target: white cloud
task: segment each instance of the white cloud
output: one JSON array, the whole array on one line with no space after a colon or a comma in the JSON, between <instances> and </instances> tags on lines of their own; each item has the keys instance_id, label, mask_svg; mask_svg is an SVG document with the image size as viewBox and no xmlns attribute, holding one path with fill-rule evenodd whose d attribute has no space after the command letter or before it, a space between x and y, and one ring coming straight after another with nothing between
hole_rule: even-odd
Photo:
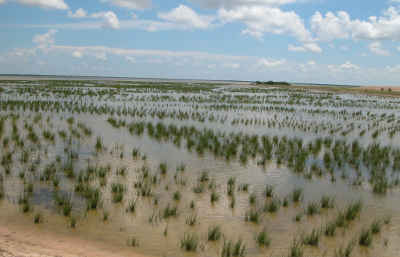
<instances>
[{"instance_id":1,"label":"white cloud","mask_svg":"<svg viewBox=\"0 0 400 257\"><path fill-rule=\"evenodd\" d=\"M305 52L309 51L315 53L322 53L322 49L320 48L318 44L314 43L307 43L301 46L297 46L290 44L289 43L288 49L289 51L296 52Z\"/></svg>"},{"instance_id":2,"label":"white cloud","mask_svg":"<svg viewBox=\"0 0 400 257\"><path fill-rule=\"evenodd\" d=\"M78 58L79 58L79 59L83 57L83 53L79 51L73 51L72 54L73 57Z\"/></svg>"},{"instance_id":3,"label":"white cloud","mask_svg":"<svg viewBox=\"0 0 400 257\"><path fill-rule=\"evenodd\" d=\"M360 19L351 20L350 15L342 11L337 13L336 15L329 11L324 17L318 12L315 13L311 20L311 28L316 33L319 40L330 41L336 39L341 39L351 37L357 40L363 39L364 40L393 40L400 41L400 14L398 9L394 7L390 7L384 11L383 16L379 17L373 16L369 17L368 20L358 20Z\"/></svg>"},{"instance_id":4,"label":"white cloud","mask_svg":"<svg viewBox=\"0 0 400 257\"><path fill-rule=\"evenodd\" d=\"M99 53L94 53L94 57L99 60L106 61L107 61L107 57L106 53L102 52L97 52Z\"/></svg>"},{"instance_id":5,"label":"white cloud","mask_svg":"<svg viewBox=\"0 0 400 257\"><path fill-rule=\"evenodd\" d=\"M223 64L223 67L231 69L236 69L240 68L240 64L238 63L227 63Z\"/></svg>"},{"instance_id":6,"label":"white cloud","mask_svg":"<svg viewBox=\"0 0 400 257\"><path fill-rule=\"evenodd\" d=\"M50 29L47 33L43 34L38 34L33 37L33 43L37 44L39 49L45 49L47 48L55 42L54 36L57 32L58 31L54 29Z\"/></svg>"},{"instance_id":7,"label":"white cloud","mask_svg":"<svg viewBox=\"0 0 400 257\"><path fill-rule=\"evenodd\" d=\"M69 9L68 5L63 1L65 0L11 0L24 5L36 6L47 9L55 9L64 10Z\"/></svg>"},{"instance_id":8,"label":"white cloud","mask_svg":"<svg viewBox=\"0 0 400 257\"><path fill-rule=\"evenodd\" d=\"M400 72L400 65L395 65L397 66L388 66L387 65L386 70L391 73L395 73L399 74Z\"/></svg>"},{"instance_id":9,"label":"white cloud","mask_svg":"<svg viewBox=\"0 0 400 257\"><path fill-rule=\"evenodd\" d=\"M136 63L136 59L134 57L130 56L126 56L125 58L128 62L132 63Z\"/></svg>"},{"instance_id":10,"label":"white cloud","mask_svg":"<svg viewBox=\"0 0 400 257\"><path fill-rule=\"evenodd\" d=\"M271 60L263 58L262 58L258 61L257 65L258 67L267 68L271 68L280 66L285 64L286 62L287 61L283 59L279 60Z\"/></svg>"},{"instance_id":11,"label":"white cloud","mask_svg":"<svg viewBox=\"0 0 400 257\"><path fill-rule=\"evenodd\" d=\"M308 61L309 62L303 64L299 64L299 67L302 72L306 73L316 69L317 67L317 63L313 60L312 60Z\"/></svg>"},{"instance_id":12,"label":"white cloud","mask_svg":"<svg viewBox=\"0 0 400 257\"><path fill-rule=\"evenodd\" d=\"M8 54L11 56L21 57L25 57L36 56L37 53L36 48L18 48L11 50Z\"/></svg>"},{"instance_id":13,"label":"white cloud","mask_svg":"<svg viewBox=\"0 0 400 257\"><path fill-rule=\"evenodd\" d=\"M346 62L338 67L342 68L340 69L351 70L358 70L361 68L358 65L354 64L353 64L349 61Z\"/></svg>"},{"instance_id":14,"label":"white cloud","mask_svg":"<svg viewBox=\"0 0 400 257\"><path fill-rule=\"evenodd\" d=\"M130 9L134 9L141 10L151 8L152 4L152 1L150 0L100 0L103 2L109 2L114 5L124 8Z\"/></svg>"},{"instance_id":15,"label":"white cloud","mask_svg":"<svg viewBox=\"0 0 400 257\"><path fill-rule=\"evenodd\" d=\"M159 13L158 16L159 18L175 24L178 24L184 26L184 27L193 28L205 29L209 27L214 19L213 17L207 16L203 16L198 14L190 8L184 5L181 5L167 13Z\"/></svg>"},{"instance_id":16,"label":"white cloud","mask_svg":"<svg viewBox=\"0 0 400 257\"><path fill-rule=\"evenodd\" d=\"M305 27L303 20L293 11L286 12L274 7L260 6L241 6L231 10L221 9L218 11L219 17L224 23L235 22L242 22L248 27L241 33L251 35L261 39L265 33L280 34L288 34L294 37L301 42L312 42L313 40L310 32Z\"/></svg>"},{"instance_id":17,"label":"white cloud","mask_svg":"<svg viewBox=\"0 0 400 257\"><path fill-rule=\"evenodd\" d=\"M213 22L217 18L209 16L200 15L190 8L183 5L181 5L176 8L164 13L158 13L158 18L161 20L153 20L139 19L136 15L132 15L132 19L129 19L120 21L115 13L111 12L112 11L95 13L90 15L86 14L86 18L99 19L103 19L103 22L81 22L58 24L42 24L24 25L24 27L31 28L47 28L70 29L78 30L85 29L98 29L102 28L125 29L138 29L153 32L167 30L179 30L202 29L206 29L216 26Z\"/></svg>"},{"instance_id":18,"label":"white cloud","mask_svg":"<svg viewBox=\"0 0 400 257\"><path fill-rule=\"evenodd\" d=\"M103 28L118 29L120 28L120 24L119 20L117 16L114 12L110 11L106 11L108 12L103 12L95 13L90 16L93 18L102 18L103 20L102 26Z\"/></svg>"},{"instance_id":19,"label":"white cloud","mask_svg":"<svg viewBox=\"0 0 400 257\"><path fill-rule=\"evenodd\" d=\"M87 17L87 13L84 9L80 8L76 10L74 14L72 11L68 11L68 17L73 18L83 18Z\"/></svg>"},{"instance_id":20,"label":"white cloud","mask_svg":"<svg viewBox=\"0 0 400 257\"><path fill-rule=\"evenodd\" d=\"M357 66L359 65L354 64L349 61L346 61L345 63L338 65L327 65L327 69L332 73L340 73L355 74L355 72L357 72L361 71L361 67Z\"/></svg>"},{"instance_id":21,"label":"white cloud","mask_svg":"<svg viewBox=\"0 0 400 257\"><path fill-rule=\"evenodd\" d=\"M5 2L5 0L0 0L0 4L6 3Z\"/></svg>"},{"instance_id":22,"label":"white cloud","mask_svg":"<svg viewBox=\"0 0 400 257\"><path fill-rule=\"evenodd\" d=\"M378 55L384 56L388 56L390 55L389 51L386 50L382 48L382 46L381 42L373 42L368 46L370 51L375 54Z\"/></svg>"},{"instance_id":23,"label":"white cloud","mask_svg":"<svg viewBox=\"0 0 400 257\"><path fill-rule=\"evenodd\" d=\"M396 48L398 49L396 50L400 51L400 46Z\"/></svg>"},{"instance_id":24,"label":"white cloud","mask_svg":"<svg viewBox=\"0 0 400 257\"><path fill-rule=\"evenodd\" d=\"M276 6L299 2L299 0L192 0L190 1L200 5L207 8L229 8L227 9L234 8L240 6L255 6L253 5L262 6Z\"/></svg>"},{"instance_id":25,"label":"white cloud","mask_svg":"<svg viewBox=\"0 0 400 257\"><path fill-rule=\"evenodd\" d=\"M325 17L319 12L317 12L312 16L311 21L311 28L316 34L319 39L325 41L331 41L335 39L339 39L348 38L348 31L347 26L350 22L350 16L345 12L341 11L336 15L331 12L326 13Z\"/></svg>"}]
</instances>

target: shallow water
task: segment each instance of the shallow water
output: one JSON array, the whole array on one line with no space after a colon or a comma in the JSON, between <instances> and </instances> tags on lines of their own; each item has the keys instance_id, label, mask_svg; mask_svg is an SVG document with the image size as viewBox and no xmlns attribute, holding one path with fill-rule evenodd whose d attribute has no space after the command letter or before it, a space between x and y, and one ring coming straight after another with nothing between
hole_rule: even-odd
<instances>
[{"instance_id":1,"label":"shallow water","mask_svg":"<svg viewBox=\"0 0 400 257\"><path fill-rule=\"evenodd\" d=\"M49 129L56 133L60 130L71 131L65 120L71 116L90 127L93 135L89 137L73 138L71 145L57 136L54 144L41 139L42 148L38 149L26 139L24 148L32 145L31 161L40 155L41 163L36 174L28 172L29 165L19 162L15 156L10 176L5 174L4 166L1 170L5 197L0 205L1 217L5 219L33 217L34 213L42 212L45 222L43 227L57 231L69 231L68 224L69 218L63 217L62 212L53 199L56 192L71 199L73 205L72 216L77 218L76 233L83 237L125 247L129 238L136 237L140 246L132 250L155 256L220 256L223 238L218 243L207 242L207 233L210 226L220 225L225 239L230 240L242 239L246 246L248 256L285 256L293 239L309 232L314 228L319 229L336 217L337 212L351 202L362 199L364 206L360 216L345 229L339 227L335 237L329 238L322 235L318 247L304 246L305 256L334 256L334 251L354 239L358 240L361 229L369 226L374 219L392 215L391 224L382 226L382 232L374 236L373 246L368 248L356 246L352 256L397 256L400 251L400 205L395 204L400 196L398 188L390 189L385 196L373 194L370 185L366 182L357 187L350 185L350 181L341 179L339 170L335 170L336 181L332 182L329 176L306 178L301 174L296 174L284 164L278 165L274 158L264 166L257 165L258 158L249 158L245 165L234 159L229 161L206 152L201 155L187 149L183 143L179 148L171 142L154 140L145 132L142 136L132 135L125 127L113 128L106 120L110 115L45 112L41 121L34 125L35 131ZM188 120L127 117L121 116L127 122L141 120L186 126L194 126L198 129L207 128L228 133L237 132L252 134L303 138L305 143L330 133L300 132L290 127L278 128L267 128L263 126L232 125L215 122L203 122ZM106 186L100 187L98 178L91 179L89 184L101 189L101 204L97 210L86 212L86 200L73 190L80 170L86 169L89 164L97 167L111 165L111 171L106 177ZM296 188L304 189L304 198L301 203L289 203L288 207L281 206L275 214L261 212L259 224L244 221L246 212L251 209L262 209L265 202L271 201L263 196L266 185L273 185L276 198L282 199L290 194ZM73 161L76 179L67 179L60 169L57 173L60 183L58 189L38 179L43 172L43 167L55 160L56 156L62 156L61 163L67 163L66 148L75 152L79 158ZM295 215L303 212L309 202L320 200L322 195L335 196L337 208L329 210L322 210L320 214L311 217L304 215L301 222L294 222ZM277 115L276 121L288 116L306 124L328 122L340 126L346 116L335 119L326 118L323 114L313 115L300 111L302 107L296 107L299 113ZM142 178L140 170L143 166L148 167L150 175L156 175L158 181L151 186L152 197L139 197L133 184ZM203 171L208 172L211 181L215 182L215 189L220 199L215 203L210 203L211 190L206 187L202 194L194 194L193 189ZM243 110L246 105L240 105L238 112L213 110L214 114L227 115L231 120L237 117L247 118L253 116L272 120L279 112L268 113ZM29 198L35 210L29 214L21 214L18 202L28 181L34 184L34 190ZM235 189L236 204L234 210L229 207L231 199L227 194L227 181L232 177L236 178L236 186L244 183L249 184L249 192L239 192ZM199 238L199 245L196 253L186 253L180 247L180 241L186 233L195 233ZM371 131L360 139L360 145L366 146L375 142L398 148L398 135L391 139L383 135L374 140L370 138ZM27 132L23 130L24 120L31 124L36 112L3 110L2 114L19 113L18 126L25 138ZM368 104L367 108L351 107L347 111L356 111L391 114L400 105L395 101L393 111ZM126 190L122 203L113 203L111 188L112 183L124 184ZM266 227L272 242L269 247L258 247L255 240L256 234ZM160 214L168 204L178 207L178 217L160 218ZM351 143L360 132L357 127L353 132L345 136L334 134L332 139L341 139ZM94 148L97 136L101 137L106 149L97 154ZM376 129L380 126L372 124L377 120L368 117L358 123L365 127L370 126ZM132 148L137 148L147 156L146 160L132 158ZM198 224L192 227L186 224L186 217L196 213ZM2 154L15 150L18 156L20 150L12 144L3 148ZM167 175L160 174L158 165L166 161L168 168ZM128 203L137 199L135 213L127 212ZM171 110L184 108L193 111L189 104L182 103L175 107L165 107ZM4 135L11 135L11 118L8 117ZM139 102L135 104L160 109L156 103ZM341 100L367 99L361 96L355 97L340 95ZM110 102L110 106L119 106L125 97ZM256 204L249 204L250 193L256 194ZM127 167L125 176L117 175L117 169ZM181 199L177 202L173 198L174 191L180 191ZM326 110L341 111L341 107L326 106ZM181 163L185 164L185 172L176 172ZM107 221L102 221L104 211L110 215ZM192 199L195 203L194 211L188 208ZM20 171L25 171L25 179L20 179ZM344 125L352 124L353 120L346 120ZM207 112L206 104L201 107ZM150 224L149 217L155 218ZM156 198L159 205L153 204ZM363 172L368 173L365 166ZM351 168L345 167L349 172Z\"/></svg>"}]
</instances>

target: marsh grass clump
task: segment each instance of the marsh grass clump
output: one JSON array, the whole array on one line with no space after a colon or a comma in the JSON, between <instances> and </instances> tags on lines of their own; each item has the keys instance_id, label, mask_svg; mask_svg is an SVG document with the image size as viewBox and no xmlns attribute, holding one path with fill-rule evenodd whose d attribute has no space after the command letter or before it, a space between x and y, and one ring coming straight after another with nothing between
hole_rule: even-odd
<instances>
[{"instance_id":1,"label":"marsh grass clump","mask_svg":"<svg viewBox=\"0 0 400 257\"><path fill-rule=\"evenodd\" d=\"M293 190L292 195L292 201L296 203L300 202L302 200L303 196L303 189L299 188L297 188Z\"/></svg>"},{"instance_id":2,"label":"marsh grass clump","mask_svg":"<svg viewBox=\"0 0 400 257\"><path fill-rule=\"evenodd\" d=\"M335 220L335 223L337 227L345 227L347 224L345 213L343 211L339 211Z\"/></svg>"},{"instance_id":3,"label":"marsh grass clump","mask_svg":"<svg viewBox=\"0 0 400 257\"><path fill-rule=\"evenodd\" d=\"M256 195L257 194L253 193L251 194L250 194L249 198L249 202L252 206L253 205L256 203Z\"/></svg>"},{"instance_id":4,"label":"marsh grass clump","mask_svg":"<svg viewBox=\"0 0 400 257\"><path fill-rule=\"evenodd\" d=\"M134 213L136 209L136 201L138 200L134 199L136 200L132 200L129 204L126 210L127 212Z\"/></svg>"},{"instance_id":5,"label":"marsh grass clump","mask_svg":"<svg viewBox=\"0 0 400 257\"><path fill-rule=\"evenodd\" d=\"M167 163L163 162L164 163L160 163L159 168L160 171L162 175L166 175L167 171Z\"/></svg>"},{"instance_id":6,"label":"marsh grass clump","mask_svg":"<svg viewBox=\"0 0 400 257\"><path fill-rule=\"evenodd\" d=\"M109 213L106 211L104 211L103 214L103 220L104 222L108 221L109 217Z\"/></svg>"},{"instance_id":7,"label":"marsh grass clump","mask_svg":"<svg viewBox=\"0 0 400 257\"><path fill-rule=\"evenodd\" d=\"M244 192L248 192L249 184L240 184L238 188L238 191Z\"/></svg>"},{"instance_id":8,"label":"marsh grass clump","mask_svg":"<svg viewBox=\"0 0 400 257\"><path fill-rule=\"evenodd\" d=\"M224 240L223 249L222 247L221 257L244 257L246 254L246 247L242 240L240 238L235 244L232 240L228 241Z\"/></svg>"},{"instance_id":9,"label":"marsh grass clump","mask_svg":"<svg viewBox=\"0 0 400 257\"><path fill-rule=\"evenodd\" d=\"M391 223L391 221L392 217L389 215L388 215L384 217L383 221L385 225L387 225Z\"/></svg>"},{"instance_id":10,"label":"marsh grass clump","mask_svg":"<svg viewBox=\"0 0 400 257\"><path fill-rule=\"evenodd\" d=\"M282 202L282 206L284 207L288 207L289 203L287 196L286 198L285 196Z\"/></svg>"},{"instance_id":11,"label":"marsh grass clump","mask_svg":"<svg viewBox=\"0 0 400 257\"><path fill-rule=\"evenodd\" d=\"M209 227L208 232L208 241L217 241L221 238L222 234L220 226L216 225L215 226Z\"/></svg>"},{"instance_id":12,"label":"marsh grass clump","mask_svg":"<svg viewBox=\"0 0 400 257\"><path fill-rule=\"evenodd\" d=\"M322 196L320 203L322 209L330 209L334 208L335 204L335 198L327 196Z\"/></svg>"},{"instance_id":13,"label":"marsh grass clump","mask_svg":"<svg viewBox=\"0 0 400 257\"><path fill-rule=\"evenodd\" d=\"M261 214L258 210L252 209L251 209L245 213L245 221L248 222L252 222L258 224L260 219Z\"/></svg>"},{"instance_id":14,"label":"marsh grass clump","mask_svg":"<svg viewBox=\"0 0 400 257\"><path fill-rule=\"evenodd\" d=\"M41 223L43 222L43 218L41 214L40 213L36 213L34 217L34 223L37 224Z\"/></svg>"},{"instance_id":15,"label":"marsh grass clump","mask_svg":"<svg viewBox=\"0 0 400 257\"><path fill-rule=\"evenodd\" d=\"M180 191L176 191L175 193L174 191L173 198L175 201L180 201L181 197L181 195Z\"/></svg>"},{"instance_id":16,"label":"marsh grass clump","mask_svg":"<svg viewBox=\"0 0 400 257\"><path fill-rule=\"evenodd\" d=\"M168 203L167 207L164 208L163 214L163 218L168 219L166 218L172 217L176 217L177 215L177 208L176 206L172 207L171 208L169 204Z\"/></svg>"},{"instance_id":17,"label":"marsh grass clump","mask_svg":"<svg viewBox=\"0 0 400 257\"><path fill-rule=\"evenodd\" d=\"M265 197L269 198L273 197L274 193L274 187L271 185L266 185L265 192L264 190Z\"/></svg>"},{"instance_id":18,"label":"marsh grass clump","mask_svg":"<svg viewBox=\"0 0 400 257\"><path fill-rule=\"evenodd\" d=\"M139 240L135 237L133 237L129 239L128 242L128 246L134 247L138 247L139 245Z\"/></svg>"},{"instance_id":19,"label":"marsh grass clump","mask_svg":"<svg viewBox=\"0 0 400 257\"><path fill-rule=\"evenodd\" d=\"M319 245L320 237L320 231L313 229L311 233L306 235L303 235L302 240L303 244L316 247Z\"/></svg>"},{"instance_id":20,"label":"marsh grass clump","mask_svg":"<svg viewBox=\"0 0 400 257\"><path fill-rule=\"evenodd\" d=\"M180 244L181 248L188 252L195 252L197 251L198 243L199 240L197 236L198 235L192 234L185 233L183 240L182 238Z\"/></svg>"},{"instance_id":21,"label":"marsh grass clump","mask_svg":"<svg viewBox=\"0 0 400 257\"><path fill-rule=\"evenodd\" d=\"M313 216L320 213L320 207L318 203L316 202L311 202L307 205L306 212L308 216Z\"/></svg>"},{"instance_id":22,"label":"marsh grass clump","mask_svg":"<svg viewBox=\"0 0 400 257\"><path fill-rule=\"evenodd\" d=\"M352 241L348 243L348 244L344 249L344 246L342 246L338 249L335 252L335 257L351 257L352 251L353 253L354 245L355 245L354 241Z\"/></svg>"},{"instance_id":23,"label":"marsh grass clump","mask_svg":"<svg viewBox=\"0 0 400 257\"><path fill-rule=\"evenodd\" d=\"M256 241L259 247L268 247L270 245L271 241L271 240L265 227L263 230L259 232L256 236Z\"/></svg>"},{"instance_id":24,"label":"marsh grass clump","mask_svg":"<svg viewBox=\"0 0 400 257\"><path fill-rule=\"evenodd\" d=\"M380 220L375 219L372 223L370 229L372 234L376 234L380 233L382 224Z\"/></svg>"},{"instance_id":25,"label":"marsh grass clump","mask_svg":"<svg viewBox=\"0 0 400 257\"><path fill-rule=\"evenodd\" d=\"M296 222L300 222L303 216L303 213L300 213L296 214L296 215L294 219Z\"/></svg>"},{"instance_id":26,"label":"marsh grass clump","mask_svg":"<svg viewBox=\"0 0 400 257\"><path fill-rule=\"evenodd\" d=\"M204 191L204 185L203 183L199 183L193 187L193 192L197 194L203 193Z\"/></svg>"},{"instance_id":27,"label":"marsh grass clump","mask_svg":"<svg viewBox=\"0 0 400 257\"><path fill-rule=\"evenodd\" d=\"M302 242L299 241L295 239L292 243L289 249L289 252L287 257L303 257L304 253L303 245Z\"/></svg>"},{"instance_id":28,"label":"marsh grass clump","mask_svg":"<svg viewBox=\"0 0 400 257\"><path fill-rule=\"evenodd\" d=\"M66 199L62 207L62 209L63 215L67 217L68 216L70 216L72 209L72 204L71 200Z\"/></svg>"},{"instance_id":29,"label":"marsh grass clump","mask_svg":"<svg viewBox=\"0 0 400 257\"><path fill-rule=\"evenodd\" d=\"M275 198L274 197L271 201L267 202L264 206L264 212L274 213L278 211L280 207L281 204L279 199Z\"/></svg>"},{"instance_id":30,"label":"marsh grass clump","mask_svg":"<svg viewBox=\"0 0 400 257\"><path fill-rule=\"evenodd\" d=\"M210 197L210 201L212 204L218 201L219 199L219 195L214 189L211 193Z\"/></svg>"},{"instance_id":31,"label":"marsh grass clump","mask_svg":"<svg viewBox=\"0 0 400 257\"><path fill-rule=\"evenodd\" d=\"M209 175L207 171L202 171L202 172L198 180L202 183L207 182L210 180Z\"/></svg>"},{"instance_id":32,"label":"marsh grass clump","mask_svg":"<svg viewBox=\"0 0 400 257\"><path fill-rule=\"evenodd\" d=\"M335 236L336 232L337 225L335 221L331 222L329 222L325 227L324 232L325 236L331 237Z\"/></svg>"},{"instance_id":33,"label":"marsh grass clump","mask_svg":"<svg viewBox=\"0 0 400 257\"><path fill-rule=\"evenodd\" d=\"M101 152L103 149L103 144L102 139L99 135L96 139L95 149L97 152Z\"/></svg>"},{"instance_id":34,"label":"marsh grass clump","mask_svg":"<svg viewBox=\"0 0 400 257\"><path fill-rule=\"evenodd\" d=\"M132 158L135 159L139 158L140 156L140 150L137 148L133 148L132 153Z\"/></svg>"},{"instance_id":35,"label":"marsh grass clump","mask_svg":"<svg viewBox=\"0 0 400 257\"><path fill-rule=\"evenodd\" d=\"M117 183L113 183L111 186L112 197L112 201L115 203L119 203L122 202L125 191L125 189L124 185Z\"/></svg>"},{"instance_id":36,"label":"marsh grass clump","mask_svg":"<svg viewBox=\"0 0 400 257\"><path fill-rule=\"evenodd\" d=\"M186 218L186 224L190 226L193 226L197 224L197 218L198 220L197 214L192 214Z\"/></svg>"},{"instance_id":37,"label":"marsh grass clump","mask_svg":"<svg viewBox=\"0 0 400 257\"><path fill-rule=\"evenodd\" d=\"M75 217L71 217L70 222L70 227L72 228L76 228L76 226L77 222Z\"/></svg>"},{"instance_id":38,"label":"marsh grass clump","mask_svg":"<svg viewBox=\"0 0 400 257\"><path fill-rule=\"evenodd\" d=\"M352 203L346 208L345 212L345 216L347 221L352 221L358 217L362 209L363 204L362 203L361 201L356 201L358 202Z\"/></svg>"},{"instance_id":39,"label":"marsh grass clump","mask_svg":"<svg viewBox=\"0 0 400 257\"><path fill-rule=\"evenodd\" d=\"M359 237L359 244L360 246L369 247L372 243L372 233L370 229L363 229L360 234Z\"/></svg>"}]
</instances>

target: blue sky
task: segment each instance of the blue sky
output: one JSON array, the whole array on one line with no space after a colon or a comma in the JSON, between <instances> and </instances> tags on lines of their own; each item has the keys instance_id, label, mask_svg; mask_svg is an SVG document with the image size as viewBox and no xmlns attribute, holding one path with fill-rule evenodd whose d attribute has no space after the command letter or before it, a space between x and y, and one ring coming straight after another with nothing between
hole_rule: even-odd
<instances>
[{"instance_id":1,"label":"blue sky","mask_svg":"<svg viewBox=\"0 0 400 257\"><path fill-rule=\"evenodd\" d=\"M249 0L182 0L178 1L146 0L92 0L88 1L66 0L0 0L0 73L114 76L246 80L282 80L296 82L335 83L378 85L400 85L400 0Z\"/></svg>"}]
</instances>

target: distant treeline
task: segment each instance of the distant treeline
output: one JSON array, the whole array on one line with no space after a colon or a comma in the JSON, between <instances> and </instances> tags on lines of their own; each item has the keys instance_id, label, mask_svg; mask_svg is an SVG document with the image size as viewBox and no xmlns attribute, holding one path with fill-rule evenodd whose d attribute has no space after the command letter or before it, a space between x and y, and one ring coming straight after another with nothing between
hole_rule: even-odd
<instances>
[{"instance_id":1,"label":"distant treeline","mask_svg":"<svg viewBox=\"0 0 400 257\"><path fill-rule=\"evenodd\" d=\"M291 84L287 82L279 81L278 82L272 81L265 81L267 82L260 81L256 81L255 84L258 85L279 85L290 86Z\"/></svg>"}]
</instances>

